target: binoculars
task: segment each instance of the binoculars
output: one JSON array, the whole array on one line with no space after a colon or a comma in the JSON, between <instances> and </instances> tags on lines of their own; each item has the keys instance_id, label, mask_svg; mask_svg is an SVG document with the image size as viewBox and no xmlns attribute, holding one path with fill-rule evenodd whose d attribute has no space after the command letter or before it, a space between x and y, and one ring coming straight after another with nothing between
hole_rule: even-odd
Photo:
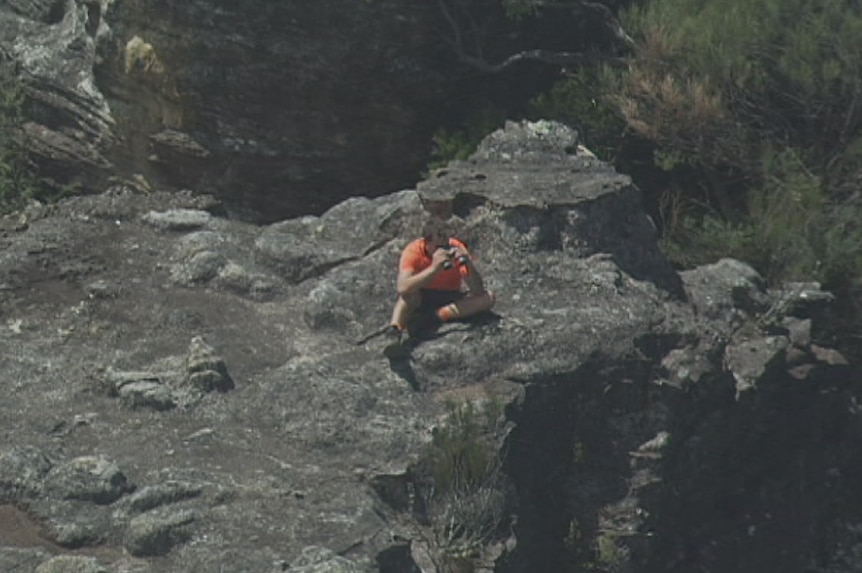
<instances>
[{"instance_id":1,"label":"binoculars","mask_svg":"<svg viewBox=\"0 0 862 573\"><path fill-rule=\"evenodd\" d=\"M454 265L452 259L454 259L457 264L462 265L466 264L467 260L467 255L462 255L454 258L454 249L452 248L440 247L446 250L450 260L445 261L443 264L443 268L446 270L451 269Z\"/></svg>"}]
</instances>

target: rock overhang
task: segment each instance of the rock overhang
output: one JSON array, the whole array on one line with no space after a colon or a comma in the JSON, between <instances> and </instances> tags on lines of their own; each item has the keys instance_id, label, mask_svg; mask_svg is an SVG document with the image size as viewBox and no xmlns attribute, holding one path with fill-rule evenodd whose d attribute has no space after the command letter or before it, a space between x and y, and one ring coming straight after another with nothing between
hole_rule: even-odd
<instances>
[{"instance_id":1,"label":"rock overhang","mask_svg":"<svg viewBox=\"0 0 862 573\"><path fill-rule=\"evenodd\" d=\"M416 188L429 211L446 214L446 208L461 201L488 202L502 209L525 207L544 209L554 206L570 207L596 199L606 194L629 190L636 191L629 176L618 173L579 144L577 131L557 122L542 121L538 122L508 122L504 128L488 136L480 145L479 149L467 160L455 161L431 173L430 177L420 182Z\"/></svg>"}]
</instances>

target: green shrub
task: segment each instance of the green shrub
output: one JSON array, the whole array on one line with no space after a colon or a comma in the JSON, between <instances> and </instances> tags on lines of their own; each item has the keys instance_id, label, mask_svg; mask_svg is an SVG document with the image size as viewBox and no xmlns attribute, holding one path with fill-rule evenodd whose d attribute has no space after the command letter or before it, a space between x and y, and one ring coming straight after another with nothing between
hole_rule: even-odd
<instances>
[{"instance_id":1,"label":"green shrub","mask_svg":"<svg viewBox=\"0 0 862 573\"><path fill-rule=\"evenodd\" d=\"M6 214L22 207L30 197L38 196L38 184L32 172L27 167L22 143L23 133L21 127L24 120L24 92L14 78L7 74L0 77L0 214Z\"/></svg>"},{"instance_id":2,"label":"green shrub","mask_svg":"<svg viewBox=\"0 0 862 573\"><path fill-rule=\"evenodd\" d=\"M667 227L660 241L660 246L664 253L678 266L685 268L711 263L722 257L731 257L750 261L750 250L755 247L750 227L746 225L730 223L712 214L682 215L674 224L673 228Z\"/></svg>"},{"instance_id":3,"label":"green shrub","mask_svg":"<svg viewBox=\"0 0 862 573\"><path fill-rule=\"evenodd\" d=\"M862 207L855 205L846 205L835 210L822 221L823 226L818 233L813 233L812 240L814 247L824 262L820 271L820 278L826 288L842 293L859 296L862 291L862 235ZM859 305L862 301L861 297L855 304ZM858 334L862 334L861 328Z\"/></svg>"},{"instance_id":4,"label":"green shrub","mask_svg":"<svg viewBox=\"0 0 862 573\"><path fill-rule=\"evenodd\" d=\"M471 402L459 404L449 403L445 420L434 432L422 471L431 481L424 486L425 507L430 525L427 532L421 534L433 549L435 561L442 564L454 559L474 559L480 555L483 547L497 535L505 516L506 501L503 486L502 462L496 441L501 411L496 402L488 403L481 409Z\"/></svg>"},{"instance_id":5,"label":"green shrub","mask_svg":"<svg viewBox=\"0 0 862 573\"><path fill-rule=\"evenodd\" d=\"M625 26L638 40L639 47L623 80L614 85L617 105L632 130L669 151L675 151L708 168L734 167L734 177L758 185L763 144L804 150L808 165L815 173L834 163L862 129L862 106L854 105L862 88L862 6L845 0L657 0L633 8L624 15Z\"/></svg>"},{"instance_id":6,"label":"green shrub","mask_svg":"<svg viewBox=\"0 0 862 573\"><path fill-rule=\"evenodd\" d=\"M684 267L711 262L720 257L733 257L749 262L770 282L793 280L819 280L829 289L846 290L862 276L862 227L859 223L862 213L858 207L849 205L830 210L825 192L818 177L808 171L798 154L790 150L778 152L769 150L764 157L763 185L751 191L745 216L737 222L732 222L691 205L679 205L686 200L677 198L677 204L666 207L667 217L662 247L671 258Z\"/></svg>"},{"instance_id":7,"label":"green shrub","mask_svg":"<svg viewBox=\"0 0 862 573\"><path fill-rule=\"evenodd\" d=\"M556 83L549 92L536 96L529 104L529 115L532 120L544 119L560 121L576 128L583 143L600 158L610 163L614 160L622 138L625 127L623 119L614 106L604 87L610 80L606 79L604 84L600 78L604 75L616 74L613 70L584 67L571 73L564 79Z\"/></svg>"},{"instance_id":8,"label":"green shrub","mask_svg":"<svg viewBox=\"0 0 862 573\"><path fill-rule=\"evenodd\" d=\"M463 128L454 130L442 128L437 131L432 138L431 169L445 166L449 161L466 159L475 151L479 143L488 135L502 126L506 118L505 113L495 108L486 108L467 119Z\"/></svg>"},{"instance_id":9,"label":"green shrub","mask_svg":"<svg viewBox=\"0 0 862 573\"><path fill-rule=\"evenodd\" d=\"M507 17L513 20L518 21L528 16L532 15L536 12L537 8L536 2L533 0L501 0L504 11Z\"/></svg>"},{"instance_id":10,"label":"green shrub","mask_svg":"<svg viewBox=\"0 0 862 573\"><path fill-rule=\"evenodd\" d=\"M495 448L488 438L489 429L494 427L498 410L495 408L481 413L471 401L458 405L449 403L445 422L434 430L430 454L434 487L438 493L469 490L485 484L499 469L499 457Z\"/></svg>"},{"instance_id":11,"label":"green shrub","mask_svg":"<svg viewBox=\"0 0 862 573\"><path fill-rule=\"evenodd\" d=\"M607 533L602 533L596 539L595 558L595 562L599 570L611 573L624 570L629 560L629 551L625 546L618 544L613 534Z\"/></svg>"},{"instance_id":12,"label":"green shrub","mask_svg":"<svg viewBox=\"0 0 862 573\"><path fill-rule=\"evenodd\" d=\"M815 276L820 265L826 262L821 259L814 242L815 236L824 228L826 198L818 178L807 170L797 154L789 150L774 152L770 150L764 154L763 185L752 192L749 199L748 218L755 250L748 258L769 281L789 279L796 280Z\"/></svg>"},{"instance_id":13,"label":"green shrub","mask_svg":"<svg viewBox=\"0 0 862 573\"><path fill-rule=\"evenodd\" d=\"M651 144L665 191L661 202L662 246L675 262L683 267L730 255L750 262L769 280L821 280L825 287L848 293L862 285L860 208L846 201L858 188L856 177L862 167L862 109L858 102L862 87L862 4L848 0L654 0L636 5L623 15L624 26L638 44L627 71L604 84L630 131Z\"/></svg>"},{"instance_id":14,"label":"green shrub","mask_svg":"<svg viewBox=\"0 0 862 573\"><path fill-rule=\"evenodd\" d=\"M8 66L0 66L0 215L16 211L24 207L30 199L35 199L42 202L54 202L65 196L73 195L80 192L77 184L62 185L56 182L39 178L36 167L28 156L27 150L28 144L27 135L23 127L27 119L25 89Z\"/></svg>"}]
</instances>

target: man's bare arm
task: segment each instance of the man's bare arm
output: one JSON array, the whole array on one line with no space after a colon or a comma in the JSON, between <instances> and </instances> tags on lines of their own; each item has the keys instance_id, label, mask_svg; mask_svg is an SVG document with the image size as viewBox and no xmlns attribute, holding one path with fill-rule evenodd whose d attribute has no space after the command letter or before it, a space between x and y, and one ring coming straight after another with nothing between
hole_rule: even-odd
<instances>
[{"instance_id":1,"label":"man's bare arm","mask_svg":"<svg viewBox=\"0 0 862 573\"><path fill-rule=\"evenodd\" d=\"M421 288L430 282L434 276L440 272L443 268L444 263L450 259L448 255L443 249L438 249L432 256L432 262L430 266L418 273L414 273L408 270L400 270L396 282L396 288L399 295L403 296Z\"/></svg>"}]
</instances>

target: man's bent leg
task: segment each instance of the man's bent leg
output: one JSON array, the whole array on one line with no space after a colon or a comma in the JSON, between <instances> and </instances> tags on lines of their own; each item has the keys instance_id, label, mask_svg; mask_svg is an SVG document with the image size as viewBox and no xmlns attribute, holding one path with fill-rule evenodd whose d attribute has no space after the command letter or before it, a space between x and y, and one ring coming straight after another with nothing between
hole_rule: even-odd
<instances>
[{"instance_id":1,"label":"man's bent leg","mask_svg":"<svg viewBox=\"0 0 862 573\"><path fill-rule=\"evenodd\" d=\"M401 330L405 329L409 318L412 311L419 307L421 300L421 296L417 291L404 296L399 296L394 307L389 324L397 326Z\"/></svg>"},{"instance_id":2,"label":"man's bent leg","mask_svg":"<svg viewBox=\"0 0 862 573\"><path fill-rule=\"evenodd\" d=\"M496 301L493 292L489 290L485 290L481 293L476 295L468 295L462 299L439 308L436 312L439 319L444 322L465 318L491 309Z\"/></svg>"}]
</instances>

